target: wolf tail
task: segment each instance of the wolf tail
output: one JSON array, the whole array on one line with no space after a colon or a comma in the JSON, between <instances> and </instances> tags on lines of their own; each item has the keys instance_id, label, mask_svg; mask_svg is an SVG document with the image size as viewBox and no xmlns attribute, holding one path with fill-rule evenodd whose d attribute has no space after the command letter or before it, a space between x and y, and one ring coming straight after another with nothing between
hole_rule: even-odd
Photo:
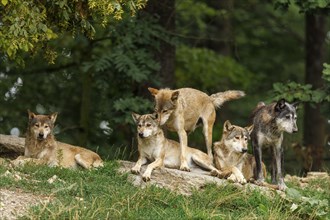
<instances>
[{"instance_id":1,"label":"wolf tail","mask_svg":"<svg viewBox=\"0 0 330 220\"><path fill-rule=\"evenodd\" d=\"M231 100L238 99L245 96L245 93L243 91L235 90L227 90L229 91L221 92L210 95L211 98L215 107L217 108L221 107L222 104L227 101Z\"/></svg>"}]
</instances>

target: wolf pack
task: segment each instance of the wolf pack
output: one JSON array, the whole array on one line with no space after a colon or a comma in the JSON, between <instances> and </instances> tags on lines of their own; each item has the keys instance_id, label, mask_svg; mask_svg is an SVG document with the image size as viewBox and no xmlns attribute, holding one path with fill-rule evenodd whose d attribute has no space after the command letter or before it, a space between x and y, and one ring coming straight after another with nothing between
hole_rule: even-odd
<instances>
[{"instance_id":1,"label":"wolf pack","mask_svg":"<svg viewBox=\"0 0 330 220\"><path fill-rule=\"evenodd\" d=\"M228 101L245 97L245 92L236 90L230 90L209 95L201 91L191 88L182 88L174 90L167 88L163 89L147 88L154 99L155 107L153 112L146 114L140 114L132 112L132 117L136 127L139 158L130 172L140 175L142 165L147 165L145 171L141 174L144 181L151 181L153 169L165 167L189 172L196 167L208 171L210 175L242 184L249 182L262 186L283 190L287 189L283 176L283 149L282 144L284 132L291 133L299 131L296 124L297 116L297 109L298 103L290 103L283 99L267 105L261 101L251 113L251 123L245 127L234 125L228 120L224 122L221 139L213 143L212 137L214 124L216 120L216 110ZM103 161L98 154L85 148L57 142L53 133L57 113L46 115L41 115L28 111L28 126L26 137L24 155L17 158L13 163L22 164L31 161L38 164L46 164L50 166L59 166L67 168L76 168L80 167L89 169L103 166ZM201 124L206 146L206 153L194 147L188 146L188 134L193 131ZM265 181L267 174L265 165L262 161L262 152L263 148L270 148L272 153L271 172L271 184ZM167 131L172 131L177 133L179 140L177 141L166 138ZM253 154L248 153L248 144L251 139Z\"/></svg>"}]
</instances>

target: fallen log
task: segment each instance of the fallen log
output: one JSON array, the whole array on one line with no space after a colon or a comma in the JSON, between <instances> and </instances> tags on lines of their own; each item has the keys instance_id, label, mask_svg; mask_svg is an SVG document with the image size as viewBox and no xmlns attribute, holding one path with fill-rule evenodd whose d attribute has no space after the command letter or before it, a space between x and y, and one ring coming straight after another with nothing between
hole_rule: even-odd
<instances>
[{"instance_id":1,"label":"fallen log","mask_svg":"<svg viewBox=\"0 0 330 220\"><path fill-rule=\"evenodd\" d=\"M0 157L11 158L15 158L20 155L22 155L24 154L24 150L25 138L9 135L4 135L0 134Z\"/></svg>"}]
</instances>

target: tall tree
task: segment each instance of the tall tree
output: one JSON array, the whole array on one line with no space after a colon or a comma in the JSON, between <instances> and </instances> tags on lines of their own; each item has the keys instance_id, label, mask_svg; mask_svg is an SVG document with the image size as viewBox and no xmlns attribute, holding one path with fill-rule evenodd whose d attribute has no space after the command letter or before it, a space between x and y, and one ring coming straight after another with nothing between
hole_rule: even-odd
<instances>
[{"instance_id":1,"label":"tall tree","mask_svg":"<svg viewBox=\"0 0 330 220\"><path fill-rule=\"evenodd\" d=\"M161 67L158 74L161 78L162 82L162 86L172 87L174 83L175 59L175 48L174 44L165 41L161 41L159 46L159 50L155 52L156 61L160 62ZM168 0L164 1L154 0L149 0L146 6L146 12L154 16L158 19L159 23L167 32L171 33L175 33L175 0Z\"/></svg>"},{"instance_id":2,"label":"tall tree","mask_svg":"<svg viewBox=\"0 0 330 220\"><path fill-rule=\"evenodd\" d=\"M314 13L309 11L305 13L306 29L305 31L306 35L306 58L305 62L306 68L305 79L305 83L313 85L313 89L318 89L323 87L322 72L326 49L325 45L326 31L326 20L324 15ZM307 103L305 104L304 125L304 144L311 149L313 161L311 170L319 171L322 167L325 142L325 127L326 121L321 112L321 103L313 104Z\"/></svg>"},{"instance_id":3,"label":"tall tree","mask_svg":"<svg viewBox=\"0 0 330 220\"><path fill-rule=\"evenodd\" d=\"M221 54L229 57L232 53L234 42L232 19L233 15L234 5L234 0L223 0L221 1L206 1L209 5L223 13L217 13L212 19L209 24L211 26L215 26L213 33L211 37L212 39L208 41L206 46L211 49Z\"/></svg>"}]
</instances>

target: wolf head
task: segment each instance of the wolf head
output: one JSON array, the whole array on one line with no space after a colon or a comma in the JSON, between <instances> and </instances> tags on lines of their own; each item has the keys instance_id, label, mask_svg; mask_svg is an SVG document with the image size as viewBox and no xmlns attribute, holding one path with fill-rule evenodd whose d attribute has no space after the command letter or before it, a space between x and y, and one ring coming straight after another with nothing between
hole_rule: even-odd
<instances>
[{"instance_id":1,"label":"wolf head","mask_svg":"<svg viewBox=\"0 0 330 220\"><path fill-rule=\"evenodd\" d=\"M248 140L250 139L250 135L253 129L253 124L252 126L243 128L238 126L232 125L228 120L224 123L222 139L223 139L225 145L235 152L240 153L246 153L248 149Z\"/></svg>"},{"instance_id":2,"label":"wolf head","mask_svg":"<svg viewBox=\"0 0 330 220\"><path fill-rule=\"evenodd\" d=\"M179 91L172 90L168 89L164 89L160 90L152 88L147 88L150 92L155 98L155 112L157 115L159 119L160 123L160 125L164 125L167 121L173 112L176 108L177 102L179 95Z\"/></svg>"},{"instance_id":3,"label":"wolf head","mask_svg":"<svg viewBox=\"0 0 330 220\"><path fill-rule=\"evenodd\" d=\"M34 137L35 138L39 140L45 140L52 132L53 127L54 129L54 124L56 120L57 116L57 113L53 113L49 115L36 115L35 113L31 112L28 109L29 125L29 129L32 133Z\"/></svg>"},{"instance_id":4,"label":"wolf head","mask_svg":"<svg viewBox=\"0 0 330 220\"><path fill-rule=\"evenodd\" d=\"M299 103L295 103L291 104L287 102L283 99L282 99L278 101L274 107L275 117L275 121L277 126L280 131L284 131L290 133L297 132L298 130L296 122L297 118L297 114L296 111L298 104Z\"/></svg>"},{"instance_id":5,"label":"wolf head","mask_svg":"<svg viewBox=\"0 0 330 220\"><path fill-rule=\"evenodd\" d=\"M132 113L132 115L133 119L137 126L137 133L140 139L141 138L147 138L151 137L155 135L159 132L159 122L157 119L157 115L155 114L149 114L141 115L134 113Z\"/></svg>"}]
</instances>

